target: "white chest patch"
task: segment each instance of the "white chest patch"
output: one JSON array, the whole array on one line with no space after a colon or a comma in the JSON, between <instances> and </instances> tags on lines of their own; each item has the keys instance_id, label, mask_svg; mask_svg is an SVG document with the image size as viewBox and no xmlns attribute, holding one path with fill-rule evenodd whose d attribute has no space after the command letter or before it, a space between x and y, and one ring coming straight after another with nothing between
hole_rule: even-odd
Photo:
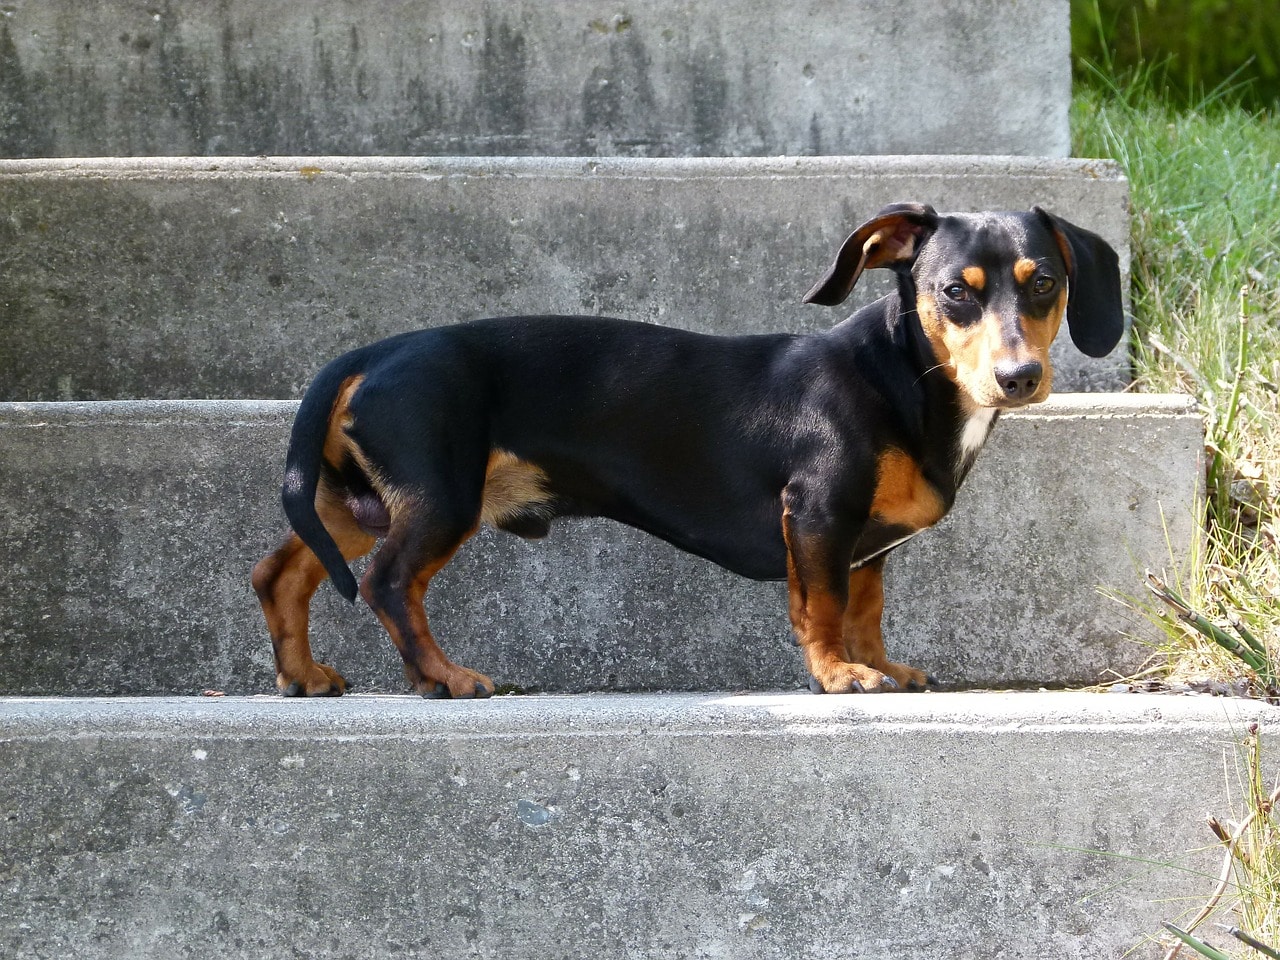
<instances>
[{"instance_id":1,"label":"white chest patch","mask_svg":"<svg viewBox=\"0 0 1280 960\"><path fill-rule=\"evenodd\" d=\"M961 431L957 472L959 476L965 475L988 438L998 409L985 407L979 409L967 419Z\"/></svg>"}]
</instances>

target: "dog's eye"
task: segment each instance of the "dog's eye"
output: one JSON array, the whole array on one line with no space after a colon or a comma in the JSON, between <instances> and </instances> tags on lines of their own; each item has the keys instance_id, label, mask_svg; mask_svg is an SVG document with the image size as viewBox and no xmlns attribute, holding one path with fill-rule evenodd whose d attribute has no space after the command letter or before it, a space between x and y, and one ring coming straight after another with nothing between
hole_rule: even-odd
<instances>
[{"instance_id":1,"label":"dog's eye","mask_svg":"<svg viewBox=\"0 0 1280 960\"><path fill-rule=\"evenodd\" d=\"M1056 282L1052 277L1043 276L1036 279L1033 285L1033 292L1037 295L1044 295L1053 291L1056 287Z\"/></svg>"},{"instance_id":2,"label":"dog's eye","mask_svg":"<svg viewBox=\"0 0 1280 960\"><path fill-rule=\"evenodd\" d=\"M957 283L952 283L943 288L943 293L948 299L959 302L963 302L968 300L969 296L967 288L963 284Z\"/></svg>"}]
</instances>

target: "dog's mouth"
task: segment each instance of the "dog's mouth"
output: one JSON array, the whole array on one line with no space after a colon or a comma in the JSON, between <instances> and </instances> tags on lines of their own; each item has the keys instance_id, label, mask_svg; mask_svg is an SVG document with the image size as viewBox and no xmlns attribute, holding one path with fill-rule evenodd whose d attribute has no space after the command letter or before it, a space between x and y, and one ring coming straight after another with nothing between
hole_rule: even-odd
<instances>
[{"instance_id":1,"label":"dog's mouth","mask_svg":"<svg viewBox=\"0 0 1280 960\"><path fill-rule=\"evenodd\" d=\"M1015 410L1043 402L1048 396L1048 390L1043 395L1038 394L1022 399L1014 399L1003 397L982 405L1002 410Z\"/></svg>"}]
</instances>

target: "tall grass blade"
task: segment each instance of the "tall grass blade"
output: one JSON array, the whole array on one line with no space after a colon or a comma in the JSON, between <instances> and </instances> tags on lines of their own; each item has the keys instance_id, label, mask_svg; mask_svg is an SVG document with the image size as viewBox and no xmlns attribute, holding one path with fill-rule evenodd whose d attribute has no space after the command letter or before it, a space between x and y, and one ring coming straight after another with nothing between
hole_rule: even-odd
<instances>
[{"instance_id":1,"label":"tall grass blade","mask_svg":"<svg viewBox=\"0 0 1280 960\"><path fill-rule=\"evenodd\" d=\"M1268 687L1274 686L1274 672L1265 655L1240 642L1191 607L1178 593L1167 586L1154 574L1147 570L1146 577L1147 587L1152 594L1171 608L1179 619L1238 658L1251 668Z\"/></svg>"},{"instance_id":2,"label":"tall grass blade","mask_svg":"<svg viewBox=\"0 0 1280 960\"><path fill-rule=\"evenodd\" d=\"M1228 955L1204 943L1192 935L1165 921L1162 926L1185 944L1210 960L1232 960Z\"/></svg>"},{"instance_id":3,"label":"tall grass blade","mask_svg":"<svg viewBox=\"0 0 1280 960\"><path fill-rule=\"evenodd\" d=\"M1265 944L1236 927L1230 926L1226 928L1228 933L1243 943L1273 960L1280 960L1280 951Z\"/></svg>"}]
</instances>

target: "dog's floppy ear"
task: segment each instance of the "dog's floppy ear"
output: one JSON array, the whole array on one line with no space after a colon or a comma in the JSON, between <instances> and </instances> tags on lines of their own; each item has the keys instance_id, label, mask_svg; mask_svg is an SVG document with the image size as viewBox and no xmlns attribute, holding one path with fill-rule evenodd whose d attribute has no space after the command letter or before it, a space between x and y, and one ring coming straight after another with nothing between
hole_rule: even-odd
<instances>
[{"instance_id":1,"label":"dog's floppy ear","mask_svg":"<svg viewBox=\"0 0 1280 960\"><path fill-rule=\"evenodd\" d=\"M1107 242L1092 232L1076 226L1036 206L1032 210L1052 231L1067 265L1069 280L1069 295L1066 318L1072 340L1081 351L1091 357L1104 357L1118 344L1124 332L1124 317L1118 255Z\"/></svg>"},{"instance_id":2,"label":"dog's floppy ear","mask_svg":"<svg viewBox=\"0 0 1280 960\"><path fill-rule=\"evenodd\" d=\"M887 206L851 234L845 241L828 271L804 296L803 302L830 306L839 304L847 299L863 270L913 261L923 243L937 229L938 215L930 205L916 203L901 203Z\"/></svg>"}]
</instances>

